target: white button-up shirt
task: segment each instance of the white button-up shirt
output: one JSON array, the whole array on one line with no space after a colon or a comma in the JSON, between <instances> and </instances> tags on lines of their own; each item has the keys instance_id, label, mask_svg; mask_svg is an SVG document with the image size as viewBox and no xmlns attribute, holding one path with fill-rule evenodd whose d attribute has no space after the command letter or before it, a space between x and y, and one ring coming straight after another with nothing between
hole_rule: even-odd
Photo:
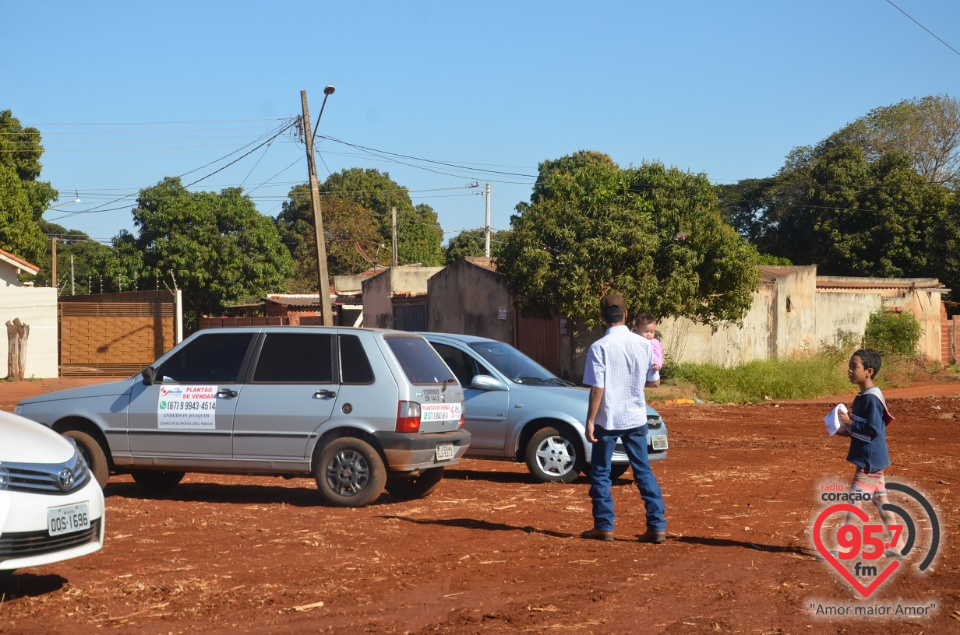
<instances>
[{"instance_id":1,"label":"white button-up shirt","mask_svg":"<svg viewBox=\"0 0 960 635\"><path fill-rule=\"evenodd\" d=\"M594 424L608 430L621 430L643 426L647 421L644 387L646 382L659 380L659 372L653 369L653 350L648 340L632 332L624 325L617 325L608 329L604 337L590 346L585 369L584 384L604 389L603 397Z\"/></svg>"}]
</instances>

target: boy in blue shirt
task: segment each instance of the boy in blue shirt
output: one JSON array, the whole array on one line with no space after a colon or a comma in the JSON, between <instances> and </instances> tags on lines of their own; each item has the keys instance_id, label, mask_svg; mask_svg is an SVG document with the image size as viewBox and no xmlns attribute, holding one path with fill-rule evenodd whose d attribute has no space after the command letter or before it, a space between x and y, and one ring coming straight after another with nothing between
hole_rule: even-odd
<instances>
[{"instance_id":1,"label":"boy in blue shirt","mask_svg":"<svg viewBox=\"0 0 960 635\"><path fill-rule=\"evenodd\" d=\"M849 491L869 495L877 509L885 528L896 523L895 516L881 506L888 503L883 470L891 464L886 441L886 426L895 419L889 412L880 389L873 384L881 366L881 357L877 351L870 349L860 349L852 355L848 368L849 381L859 386L860 391L854 400L849 414L844 412L837 413L842 424L837 434L852 439L846 460L856 465L856 471ZM891 547L885 553L889 556L899 556L905 541L901 534L895 549ZM845 524L854 523L854 515L848 513ZM849 502L859 508L863 508L860 499Z\"/></svg>"}]
</instances>

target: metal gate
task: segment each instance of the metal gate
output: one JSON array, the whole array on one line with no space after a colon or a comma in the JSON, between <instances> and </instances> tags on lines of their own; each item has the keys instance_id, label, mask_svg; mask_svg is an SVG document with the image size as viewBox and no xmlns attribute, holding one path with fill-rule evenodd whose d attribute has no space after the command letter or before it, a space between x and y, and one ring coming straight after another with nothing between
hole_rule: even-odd
<instances>
[{"instance_id":1,"label":"metal gate","mask_svg":"<svg viewBox=\"0 0 960 635\"><path fill-rule=\"evenodd\" d=\"M560 320L558 316L546 319L527 317L516 311L516 338L515 347L558 376L561 376L560 327Z\"/></svg>"},{"instance_id":2,"label":"metal gate","mask_svg":"<svg viewBox=\"0 0 960 635\"><path fill-rule=\"evenodd\" d=\"M137 373L175 345L178 340L178 307L173 293L164 292L139 292L63 297L58 300L58 312L60 351L60 376L104 375L109 376L128 376Z\"/></svg>"}]
</instances>

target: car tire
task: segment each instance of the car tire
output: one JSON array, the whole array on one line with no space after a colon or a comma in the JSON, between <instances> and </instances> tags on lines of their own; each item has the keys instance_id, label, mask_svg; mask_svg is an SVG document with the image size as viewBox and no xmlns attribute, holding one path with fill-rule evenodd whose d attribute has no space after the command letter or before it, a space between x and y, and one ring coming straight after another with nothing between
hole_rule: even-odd
<instances>
[{"instance_id":1,"label":"car tire","mask_svg":"<svg viewBox=\"0 0 960 635\"><path fill-rule=\"evenodd\" d=\"M553 427L547 427L539 430L532 436L526 446L525 457L529 471L539 480L543 482L557 482L570 483L576 479L585 464L582 449L578 440L571 434L565 431L560 431Z\"/></svg>"},{"instance_id":2,"label":"car tire","mask_svg":"<svg viewBox=\"0 0 960 635\"><path fill-rule=\"evenodd\" d=\"M73 439L77 445L80 452L94 477L100 485L101 489L105 487L109 479L109 463L105 451L98 441L88 433L78 430L68 430L63 432L63 436Z\"/></svg>"},{"instance_id":3,"label":"car tire","mask_svg":"<svg viewBox=\"0 0 960 635\"><path fill-rule=\"evenodd\" d=\"M387 478L385 466L378 452L368 443L355 437L340 437L329 442L321 450L314 469L314 476L323 499L330 505L340 507L358 507L363 506L377 499L383 492Z\"/></svg>"},{"instance_id":4,"label":"car tire","mask_svg":"<svg viewBox=\"0 0 960 635\"><path fill-rule=\"evenodd\" d=\"M175 471L145 470L131 470L130 474L135 482L141 487L148 489L164 489L173 487L180 483L185 476L185 472Z\"/></svg>"},{"instance_id":5,"label":"car tire","mask_svg":"<svg viewBox=\"0 0 960 635\"><path fill-rule=\"evenodd\" d=\"M432 493L442 481L444 468L439 466L422 471L418 476L410 478L392 477L386 481L386 490L395 498L401 500L411 500L425 497Z\"/></svg>"}]
</instances>

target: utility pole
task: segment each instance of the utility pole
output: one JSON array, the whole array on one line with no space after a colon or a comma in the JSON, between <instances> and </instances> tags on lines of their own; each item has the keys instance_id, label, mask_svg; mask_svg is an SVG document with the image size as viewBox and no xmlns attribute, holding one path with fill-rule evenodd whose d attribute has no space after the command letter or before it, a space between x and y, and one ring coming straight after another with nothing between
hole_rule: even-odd
<instances>
[{"instance_id":1,"label":"utility pole","mask_svg":"<svg viewBox=\"0 0 960 635\"><path fill-rule=\"evenodd\" d=\"M485 227L485 247L484 256L488 259L490 256L490 237L491 231L490 224L491 220L490 199L490 183L486 182L486 204Z\"/></svg>"},{"instance_id":2,"label":"utility pole","mask_svg":"<svg viewBox=\"0 0 960 635\"><path fill-rule=\"evenodd\" d=\"M398 253L397 230L397 226L396 207L391 207L392 223L392 266L394 267L398 266Z\"/></svg>"},{"instance_id":3,"label":"utility pole","mask_svg":"<svg viewBox=\"0 0 960 635\"><path fill-rule=\"evenodd\" d=\"M57 281L57 251L56 247L57 241L56 237L52 237L52 251L51 274L51 286L56 289L58 288Z\"/></svg>"},{"instance_id":4,"label":"utility pole","mask_svg":"<svg viewBox=\"0 0 960 635\"><path fill-rule=\"evenodd\" d=\"M74 277L75 273L74 266L74 256L72 253L70 257L71 275L71 296L75 295L75 279Z\"/></svg>"},{"instance_id":5,"label":"utility pole","mask_svg":"<svg viewBox=\"0 0 960 635\"><path fill-rule=\"evenodd\" d=\"M312 207L314 216L315 234L318 263L318 290L322 315L323 326L333 326L331 305L330 300L326 252L321 211L319 189L317 178L312 133L306 91L302 89L301 93L302 107L302 123L306 149ZM332 93L332 86L328 86L325 92L327 96Z\"/></svg>"}]
</instances>

